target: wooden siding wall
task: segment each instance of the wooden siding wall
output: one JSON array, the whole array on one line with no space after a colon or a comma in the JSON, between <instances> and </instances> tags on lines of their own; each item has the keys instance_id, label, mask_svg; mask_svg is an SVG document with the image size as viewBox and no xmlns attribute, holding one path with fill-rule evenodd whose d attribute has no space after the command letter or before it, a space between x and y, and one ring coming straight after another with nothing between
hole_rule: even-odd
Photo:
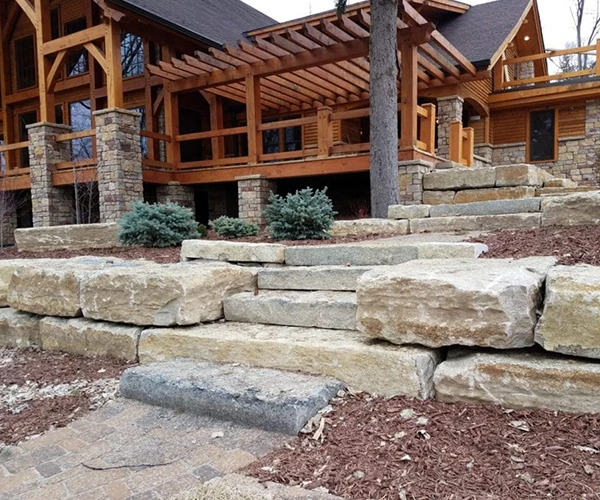
<instances>
[{"instance_id":1,"label":"wooden siding wall","mask_svg":"<svg viewBox=\"0 0 600 500\"><path fill-rule=\"evenodd\" d=\"M528 109L516 109L514 110L505 110L494 112L492 114L491 128L492 144L497 145L519 143L526 142L526 136L527 122L530 110ZM559 138L583 136L585 132L586 109L584 103L580 103L573 105L559 107L558 130Z\"/></svg>"}]
</instances>

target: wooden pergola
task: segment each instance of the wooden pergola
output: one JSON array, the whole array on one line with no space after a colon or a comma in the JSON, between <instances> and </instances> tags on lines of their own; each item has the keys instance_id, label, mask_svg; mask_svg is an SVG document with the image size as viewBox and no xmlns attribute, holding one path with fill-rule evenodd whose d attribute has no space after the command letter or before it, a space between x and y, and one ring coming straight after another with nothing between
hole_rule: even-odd
<instances>
[{"instance_id":1,"label":"wooden pergola","mask_svg":"<svg viewBox=\"0 0 600 500\"><path fill-rule=\"evenodd\" d=\"M165 79L166 134L175 138L168 149L168 161L178 165L177 143L188 140L211 139L213 159L179 166L194 169L297 159L297 151L264 155L262 149L261 132L277 128L317 124L319 143L316 151L303 151L303 158L310 157L324 158L337 153L356 153L367 150L364 145L336 149L331 142L331 121L337 119L348 119L368 116L369 82L369 38L371 23L369 2L353 5L343 16L330 12L250 32L246 39L233 46L182 56L149 67L151 73ZM489 71L481 72L408 2L403 0L405 13L398 19L399 109L401 117L400 153L403 159L419 158L420 153L433 154L435 138L435 109L418 106L418 91L422 89L491 77ZM177 98L180 93L198 91L244 103L246 107L247 126L223 129L222 110L211 107L211 131L179 136L177 129ZM223 137L235 134L248 134L248 156L241 158L223 158ZM272 115L317 110L314 115L272 123L262 123L263 113ZM419 118L427 121L419 126Z\"/></svg>"}]
</instances>

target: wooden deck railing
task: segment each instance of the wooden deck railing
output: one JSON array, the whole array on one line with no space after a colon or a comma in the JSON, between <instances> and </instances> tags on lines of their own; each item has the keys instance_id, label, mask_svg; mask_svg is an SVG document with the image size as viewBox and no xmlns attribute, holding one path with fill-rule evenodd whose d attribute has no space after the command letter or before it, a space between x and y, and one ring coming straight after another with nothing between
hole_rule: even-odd
<instances>
[{"instance_id":1,"label":"wooden deck railing","mask_svg":"<svg viewBox=\"0 0 600 500\"><path fill-rule=\"evenodd\" d=\"M463 125L461 121L453 121L450 125L450 160L456 163L462 164L468 167L472 167L474 160L474 128L463 128Z\"/></svg>"},{"instance_id":2,"label":"wooden deck railing","mask_svg":"<svg viewBox=\"0 0 600 500\"><path fill-rule=\"evenodd\" d=\"M89 168L96 165L96 146L95 142L96 134L95 129L80 131L57 135L55 139L56 143L68 142L71 156L71 160L65 162L57 163L55 168L59 171L64 170ZM90 138L89 145L90 150L84 149L75 153L77 141L83 143L83 139Z\"/></svg>"},{"instance_id":3,"label":"wooden deck railing","mask_svg":"<svg viewBox=\"0 0 600 500\"><path fill-rule=\"evenodd\" d=\"M500 90L556 82L567 81L580 78L590 77L600 77L600 63L599 55L600 51L600 38L595 45L550 51L545 53L502 60L494 69L494 84L495 90ZM536 62L543 61L552 62L556 68L560 68L558 59L566 57L583 58L582 64L587 69L536 76Z\"/></svg>"},{"instance_id":4,"label":"wooden deck railing","mask_svg":"<svg viewBox=\"0 0 600 500\"><path fill-rule=\"evenodd\" d=\"M16 151L17 152L28 149L29 145L29 141L24 141L6 145L0 145L0 161L3 168L1 174L2 176L21 175L29 172L28 163L25 165L21 165L21 162L17 162L14 156Z\"/></svg>"},{"instance_id":5,"label":"wooden deck railing","mask_svg":"<svg viewBox=\"0 0 600 500\"><path fill-rule=\"evenodd\" d=\"M167 148L172 141L171 136L161 133L146 130L142 130L140 134L146 144L146 150L147 156L143 158L142 163L144 166L156 169L164 169L169 170L173 168L172 164L166 161L167 153L166 154Z\"/></svg>"}]
</instances>

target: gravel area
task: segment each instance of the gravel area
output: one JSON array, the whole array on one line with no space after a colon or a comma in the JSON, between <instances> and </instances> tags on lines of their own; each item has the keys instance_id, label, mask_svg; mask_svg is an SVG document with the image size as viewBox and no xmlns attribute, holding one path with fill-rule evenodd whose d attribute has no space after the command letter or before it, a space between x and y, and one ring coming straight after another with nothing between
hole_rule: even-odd
<instances>
[{"instance_id":1,"label":"gravel area","mask_svg":"<svg viewBox=\"0 0 600 500\"><path fill-rule=\"evenodd\" d=\"M545 227L536 229L507 231L491 234L470 239L469 241L483 243L489 246L489 251L481 257L485 258L519 258L533 256L554 256L559 259L559 263L564 265L585 264L600 266L600 226L579 226L577 227Z\"/></svg>"},{"instance_id":2,"label":"gravel area","mask_svg":"<svg viewBox=\"0 0 600 500\"><path fill-rule=\"evenodd\" d=\"M115 397L118 389L118 378L127 365L114 359L92 358L30 349L24 350L0 349L0 449L5 445L15 444L26 438L42 433L52 428L63 427L88 411L99 408Z\"/></svg>"},{"instance_id":3,"label":"gravel area","mask_svg":"<svg viewBox=\"0 0 600 500\"><path fill-rule=\"evenodd\" d=\"M324 426L317 423L311 433L298 438L284 449L273 453L247 468L245 472L264 481L271 481L308 488L326 487L332 494L355 500L428 499L491 499L514 500L548 498L567 499L600 498L600 415L569 415L546 411L512 411L493 406L417 401L404 398L384 399L355 393L334 401L330 411L323 416Z\"/></svg>"}]
</instances>

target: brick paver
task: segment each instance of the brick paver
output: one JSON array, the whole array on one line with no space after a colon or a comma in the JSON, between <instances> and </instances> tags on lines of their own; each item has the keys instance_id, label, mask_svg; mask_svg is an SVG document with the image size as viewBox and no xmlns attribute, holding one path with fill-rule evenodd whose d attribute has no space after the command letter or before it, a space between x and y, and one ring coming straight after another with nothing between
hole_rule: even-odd
<instances>
[{"instance_id":1,"label":"brick paver","mask_svg":"<svg viewBox=\"0 0 600 500\"><path fill-rule=\"evenodd\" d=\"M126 400L117 400L61 429L53 430L38 438L0 450L0 500L147 500L166 500L216 477L225 475L240 469L289 440L288 436L240 427L206 418L183 414Z\"/></svg>"}]
</instances>

